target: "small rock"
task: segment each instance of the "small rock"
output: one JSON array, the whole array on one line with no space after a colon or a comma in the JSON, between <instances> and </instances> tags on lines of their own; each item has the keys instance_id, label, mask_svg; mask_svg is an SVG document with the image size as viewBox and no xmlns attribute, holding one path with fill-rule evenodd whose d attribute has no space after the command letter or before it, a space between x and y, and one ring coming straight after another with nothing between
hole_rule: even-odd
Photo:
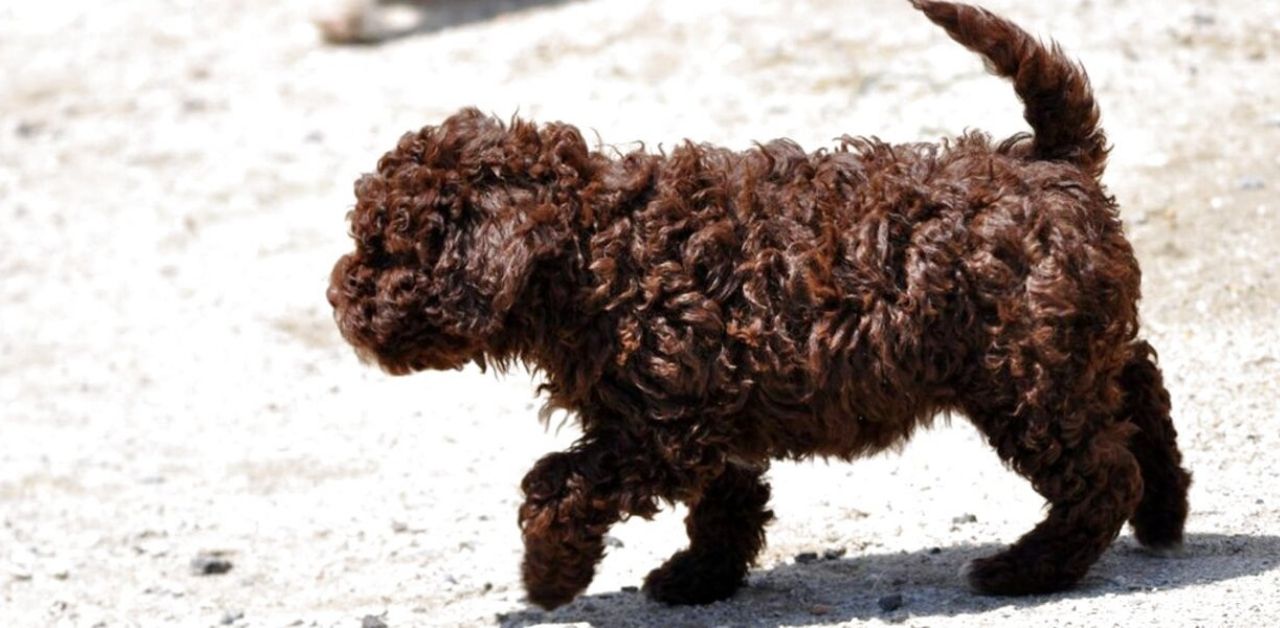
<instances>
[{"instance_id":1,"label":"small rock","mask_svg":"<svg viewBox=\"0 0 1280 628\"><path fill-rule=\"evenodd\" d=\"M25 121L23 121L18 123L14 130L16 135L24 139L33 137L40 133L43 128L41 124Z\"/></svg>"},{"instance_id":2,"label":"small rock","mask_svg":"<svg viewBox=\"0 0 1280 628\"><path fill-rule=\"evenodd\" d=\"M937 547L933 547L928 550L929 555L937 555L942 553L942 552L941 548Z\"/></svg>"},{"instance_id":3,"label":"small rock","mask_svg":"<svg viewBox=\"0 0 1280 628\"><path fill-rule=\"evenodd\" d=\"M957 525L962 524L976 523L978 520L976 516L972 514L966 513L966 514L952 518L952 523Z\"/></svg>"},{"instance_id":4,"label":"small rock","mask_svg":"<svg viewBox=\"0 0 1280 628\"><path fill-rule=\"evenodd\" d=\"M794 558L795 562L801 564L808 564L818 560L818 554L815 552L804 552L796 555Z\"/></svg>"},{"instance_id":5,"label":"small rock","mask_svg":"<svg viewBox=\"0 0 1280 628\"><path fill-rule=\"evenodd\" d=\"M823 560L836 560L846 555L846 549L842 547L840 548L833 548L825 550L823 554Z\"/></svg>"},{"instance_id":6,"label":"small rock","mask_svg":"<svg viewBox=\"0 0 1280 628\"><path fill-rule=\"evenodd\" d=\"M388 628L388 624L381 617L372 615L367 615L362 619L361 628Z\"/></svg>"},{"instance_id":7,"label":"small rock","mask_svg":"<svg viewBox=\"0 0 1280 628\"><path fill-rule=\"evenodd\" d=\"M391 526L391 530L395 533L403 533L409 530L409 527L407 523L400 521L392 521Z\"/></svg>"},{"instance_id":8,"label":"small rock","mask_svg":"<svg viewBox=\"0 0 1280 628\"><path fill-rule=\"evenodd\" d=\"M606 547L618 549L617 548L624 548L624 543L619 539L615 537L607 534L604 538L604 542Z\"/></svg>"},{"instance_id":9,"label":"small rock","mask_svg":"<svg viewBox=\"0 0 1280 628\"><path fill-rule=\"evenodd\" d=\"M196 557L191 560L190 566L194 575L203 576L224 574L228 572L232 569L233 565L228 556L228 552L217 550L215 551L201 551Z\"/></svg>"},{"instance_id":10,"label":"small rock","mask_svg":"<svg viewBox=\"0 0 1280 628\"><path fill-rule=\"evenodd\" d=\"M244 618L245 612L240 609L236 609L224 611L221 620L221 624L226 625L231 625Z\"/></svg>"},{"instance_id":11,"label":"small rock","mask_svg":"<svg viewBox=\"0 0 1280 628\"><path fill-rule=\"evenodd\" d=\"M902 594L891 594L879 598L877 602L880 609L884 612L891 612L902 607L904 602Z\"/></svg>"},{"instance_id":12,"label":"small rock","mask_svg":"<svg viewBox=\"0 0 1280 628\"><path fill-rule=\"evenodd\" d=\"M627 593L636 593L640 590L637 586L623 586L621 589L622 592Z\"/></svg>"},{"instance_id":13,"label":"small rock","mask_svg":"<svg viewBox=\"0 0 1280 628\"><path fill-rule=\"evenodd\" d=\"M1246 176L1240 178L1237 182L1237 187L1242 190L1247 191L1263 190L1266 186L1265 182L1262 178L1255 176Z\"/></svg>"},{"instance_id":14,"label":"small rock","mask_svg":"<svg viewBox=\"0 0 1280 628\"><path fill-rule=\"evenodd\" d=\"M1192 18L1193 23L1198 26L1209 26L1214 25L1217 21L1215 16L1211 14L1197 11L1196 13L1193 13Z\"/></svg>"}]
</instances>

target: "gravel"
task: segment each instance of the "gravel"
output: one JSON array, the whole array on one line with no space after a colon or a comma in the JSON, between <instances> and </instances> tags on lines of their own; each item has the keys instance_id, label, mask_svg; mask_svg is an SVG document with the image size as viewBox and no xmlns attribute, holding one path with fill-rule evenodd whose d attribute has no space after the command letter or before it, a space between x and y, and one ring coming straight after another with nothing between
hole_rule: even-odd
<instances>
[{"instance_id":1,"label":"gravel","mask_svg":"<svg viewBox=\"0 0 1280 628\"><path fill-rule=\"evenodd\" d=\"M209 552L201 552L190 561L190 567L193 574L199 576L220 575L231 571L234 565L225 552L219 551L211 551Z\"/></svg>"},{"instance_id":2,"label":"gravel","mask_svg":"<svg viewBox=\"0 0 1280 628\"><path fill-rule=\"evenodd\" d=\"M877 605L881 611L888 613L900 609L904 603L904 597L900 594L892 594L880 597L877 601Z\"/></svg>"},{"instance_id":3,"label":"gravel","mask_svg":"<svg viewBox=\"0 0 1280 628\"><path fill-rule=\"evenodd\" d=\"M794 557L795 562L798 564L809 564L818 561L819 555L815 552L802 552Z\"/></svg>"}]
</instances>

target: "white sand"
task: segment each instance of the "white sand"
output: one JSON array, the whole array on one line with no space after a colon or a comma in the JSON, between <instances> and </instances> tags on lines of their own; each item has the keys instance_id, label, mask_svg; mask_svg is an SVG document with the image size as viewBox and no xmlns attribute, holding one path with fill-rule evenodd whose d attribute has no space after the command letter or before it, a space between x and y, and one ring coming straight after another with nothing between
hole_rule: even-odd
<instances>
[{"instance_id":1,"label":"white sand","mask_svg":"<svg viewBox=\"0 0 1280 628\"><path fill-rule=\"evenodd\" d=\"M1044 598L998 599L971 595L954 573L964 561L1014 540L1040 517L1041 499L999 463L963 421L920 437L904 453L846 465L779 465L773 474L778 515L763 562L737 598L702 609L668 609L623 591L684 543L679 512L624 525L589 594L554 614L527 610L518 582L517 483L533 459L572 440L572 427L547 435L539 425L529 376L500 379L470 371L392 379L359 365L337 336L323 294L330 265L347 247L344 219L352 181L401 135L471 103L499 114L571 121L613 143L671 144L686 136L735 146L784 134L815 148L846 132L908 142L982 127L1004 135L1024 128L1011 90L899 0L597 0L540 6L454 25L377 47L337 48L320 44L304 0L33 2L0 2L0 624L7 626L209 626L228 619L241 626L358 626L363 615L383 615L390 626L493 624L700 625L810 624L1263 626L1280 622L1280 481L1278 416L1280 273L1280 3L1243 0L1167 3L1150 0L990 0L989 6L1065 43L1093 75L1116 151L1107 178L1122 204L1146 274L1143 315L1169 379L1183 448L1196 479L1187 556L1163 560L1140 555L1126 532L1076 591ZM235 568L223 576L195 577L187 563L202 550L229 550ZM796 553L846 548L842 559L795 566ZM902 608L883 613L877 599L901 593ZM454 7L451 18L484 11Z\"/></svg>"}]
</instances>

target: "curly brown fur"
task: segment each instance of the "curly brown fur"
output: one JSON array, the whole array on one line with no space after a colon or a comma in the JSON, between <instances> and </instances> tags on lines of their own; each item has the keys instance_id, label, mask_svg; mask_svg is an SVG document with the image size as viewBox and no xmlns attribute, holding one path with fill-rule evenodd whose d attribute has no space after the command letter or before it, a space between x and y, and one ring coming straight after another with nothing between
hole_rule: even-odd
<instances>
[{"instance_id":1,"label":"curly brown fur","mask_svg":"<svg viewBox=\"0 0 1280 628\"><path fill-rule=\"evenodd\" d=\"M1013 81L1036 133L996 142L974 132L941 144L892 145L846 136L835 149L808 154L784 139L739 152L689 142L662 156L638 152L615 157L590 150L574 126L501 122L470 109L404 137L357 186L351 221L356 250L336 263L329 294L340 330L361 355L394 374L478 364L505 368L518 361L545 371L549 408L571 410L585 434L570 451L547 456L526 476L520 522L526 547L523 576L532 602L550 608L569 601L590 583L609 526L628 516L651 517L662 500L688 502L690 546L647 577L649 594L669 603L703 603L732 595L763 544L769 492L761 477L770 459L824 456L849 460L899 445L941 411L970 416L1006 463L1030 480L1051 506L1046 519L1006 551L970 565L969 583L983 593L1016 594L1059 590L1077 581L1132 517L1140 542L1168 547L1181 538L1188 475L1180 468L1166 397L1148 345L1137 339L1140 272L1113 202L1099 182L1106 151L1086 77L1055 48L1045 48L1012 24L983 11L950 3L915 1L915 5Z\"/></svg>"}]
</instances>

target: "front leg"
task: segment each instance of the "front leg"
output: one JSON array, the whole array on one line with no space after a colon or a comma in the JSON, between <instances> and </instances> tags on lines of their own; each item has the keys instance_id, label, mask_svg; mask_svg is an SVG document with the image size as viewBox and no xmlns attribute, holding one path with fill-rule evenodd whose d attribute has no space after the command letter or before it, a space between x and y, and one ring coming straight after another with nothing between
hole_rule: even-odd
<instances>
[{"instance_id":1,"label":"front leg","mask_svg":"<svg viewBox=\"0 0 1280 628\"><path fill-rule=\"evenodd\" d=\"M645 591L655 600L674 605L705 604L728 598L742 585L749 567L765 544L765 527L773 518L773 512L766 507L771 491L763 478L764 470L728 464L722 473L708 484L699 496L690 502L690 511L685 523L691 544L648 575L645 581Z\"/></svg>"},{"instance_id":2,"label":"front leg","mask_svg":"<svg viewBox=\"0 0 1280 628\"><path fill-rule=\"evenodd\" d=\"M568 603L589 585L604 551L604 536L611 525L626 516L651 517L657 510L656 500L662 487L653 475L654 462L627 439L615 436L594 436L583 439L567 452L550 454L537 462L521 484L526 500L520 510L519 519L525 546L522 574L529 600L547 610Z\"/></svg>"}]
</instances>

